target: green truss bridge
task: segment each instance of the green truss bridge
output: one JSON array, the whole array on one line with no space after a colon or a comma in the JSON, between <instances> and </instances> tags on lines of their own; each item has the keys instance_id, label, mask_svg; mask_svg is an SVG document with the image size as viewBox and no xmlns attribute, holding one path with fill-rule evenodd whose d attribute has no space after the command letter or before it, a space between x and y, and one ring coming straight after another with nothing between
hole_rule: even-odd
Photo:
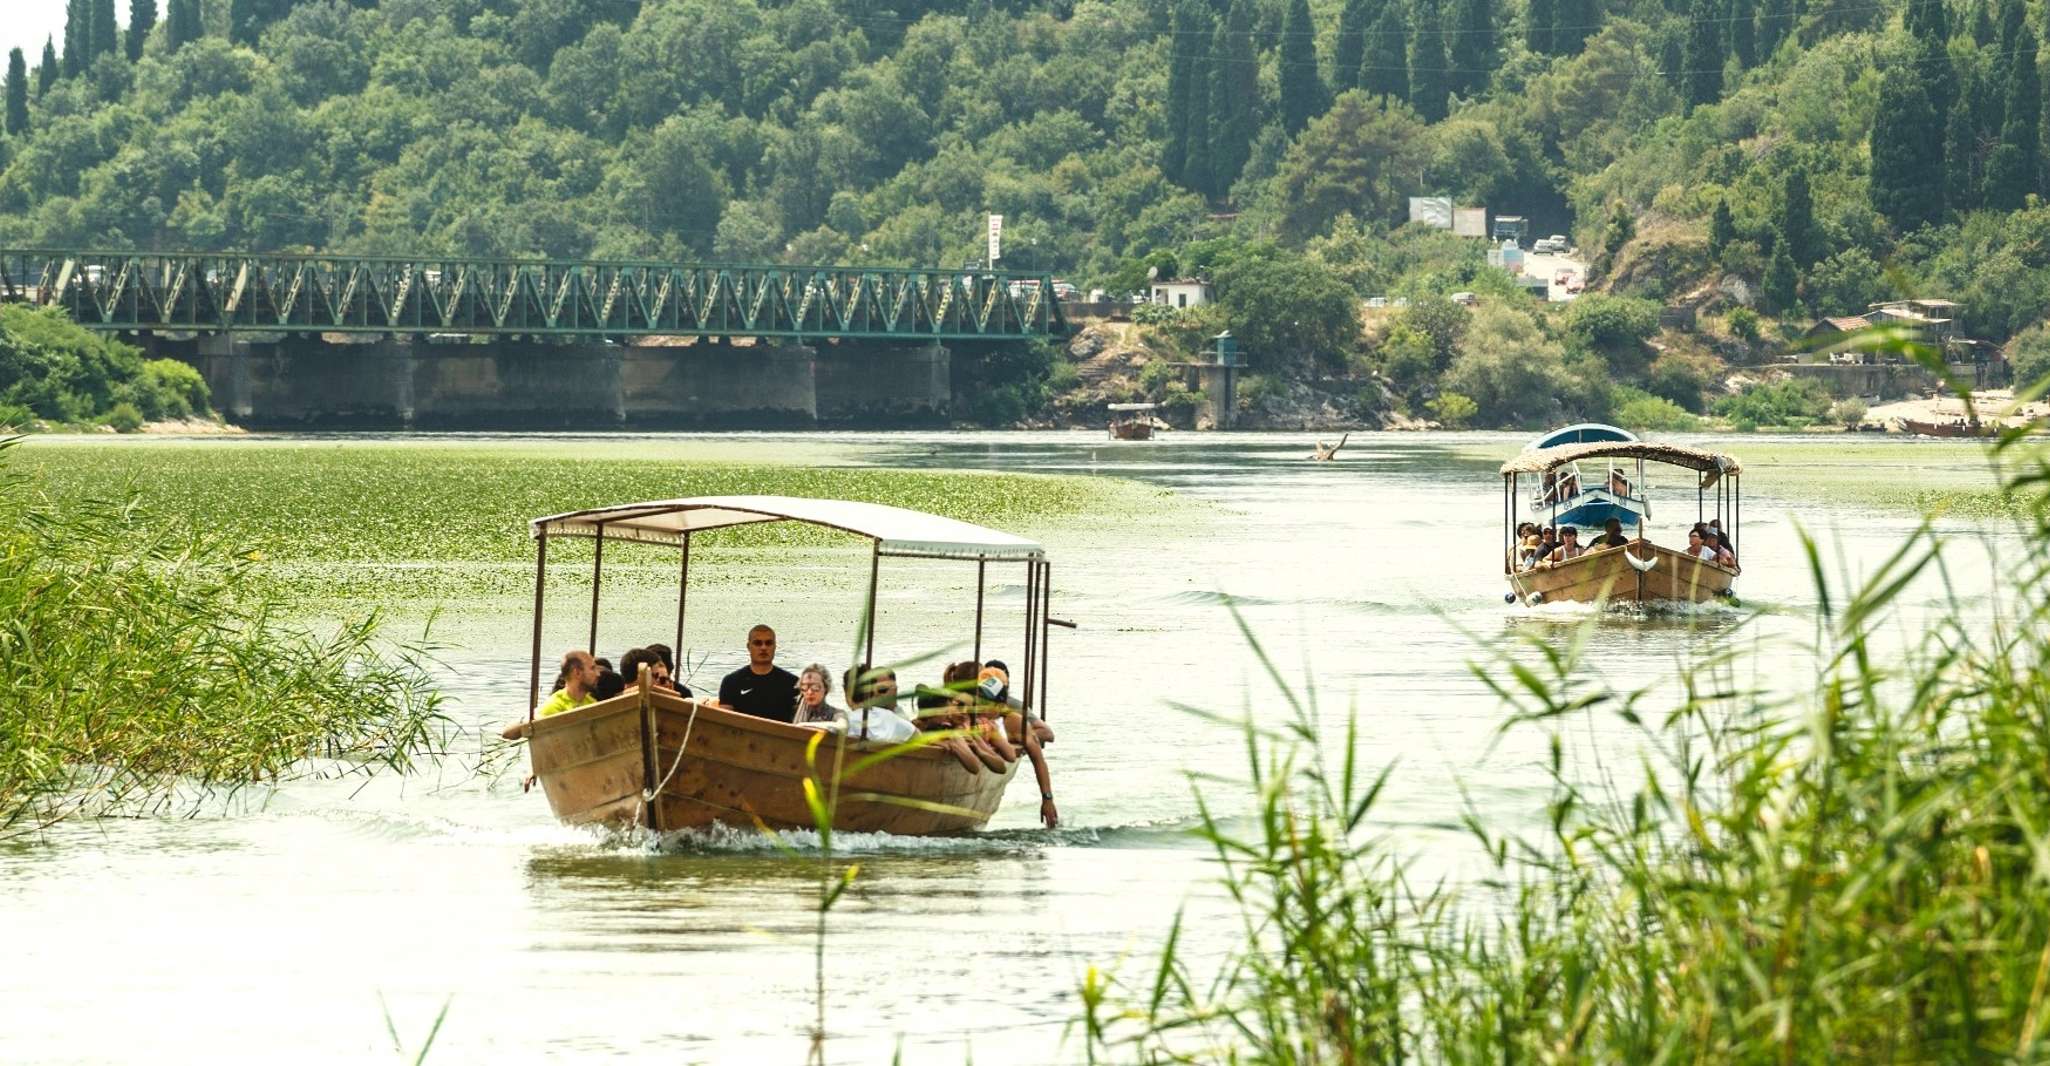
<instances>
[{"instance_id":1,"label":"green truss bridge","mask_svg":"<svg viewBox=\"0 0 2050 1066\"><path fill-rule=\"evenodd\" d=\"M719 266L651 262L70 251L0 249L0 300L65 308L82 326L135 333L236 333L472 334L596 339L656 335L917 341L1007 341L1064 335L1069 331L1049 276L1006 272L844 267Z\"/></svg>"}]
</instances>

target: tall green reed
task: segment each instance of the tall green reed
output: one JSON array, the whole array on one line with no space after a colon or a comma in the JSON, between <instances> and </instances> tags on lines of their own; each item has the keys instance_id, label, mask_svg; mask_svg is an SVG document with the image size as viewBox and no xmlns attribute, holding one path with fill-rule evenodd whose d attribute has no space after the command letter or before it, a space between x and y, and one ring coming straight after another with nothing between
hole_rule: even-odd
<instances>
[{"instance_id":1,"label":"tall green reed","mask_svg":"<svg viewBox=\"0 0 2050 1066\"><path fill-rule=\"evenodd\" d=\"M197 799L299 774L404 770L442 747L451 730L427 679L424 647L387 648L371 615L318 634L287 619L283 603L248 579L253 560L231 543L188 524L154 520L134 495L56 504L41 496L30 479L6 468L8 442L0 442L0 672L0 837L26 835L78 813L137 813L181 808Z\"/></svg>"},{"instance_id":2,"label":"tall green reed","mask_svg":"<svg viewBox=\"0 0 2050 1066\"><path fill-rule=\"evenodd\" d=\"M2032 495L2023 553L2002 563L1993 593L1968 596L1951 588L1942 555L1951 542L1926 525L1860 580L1839 578L1813 540L1802 540L1818 602L1810 684L1777 693L1739 684L1737 632L1687 669L1664 704L1653 687L1621 690L1596 674L1590 650L1599 619L1557 644L1533 635L1474 670L1507 711L1501 729L1548 731L1550 789L1542 830L1508 831L1471 812L1463 820L1485 874L1461 889L1409 883L1408 856L1375 834L1374 808L1390 771L1360 766L1350 724L1335 753L1317 725L1313 690L1294 692L1249 633L1247 639L1290 710L1278 723L1245 723L1253 817L1227 823L1197 794L1201 830L1243 924L1244 944L1200 975L1179 955L1179 922L1147 979L1086 975L1077 1032L1089 1061L1323 1063L2050 1061L2050 581L2050 459L2015 432L1994 445L2009 491ZM1614 717L1642 739L1636 783L1568 755L1561 731L1592 716ZM1934 582L1944 591L1933 606L1916 591Z\"/></svg>"}]
</instances>

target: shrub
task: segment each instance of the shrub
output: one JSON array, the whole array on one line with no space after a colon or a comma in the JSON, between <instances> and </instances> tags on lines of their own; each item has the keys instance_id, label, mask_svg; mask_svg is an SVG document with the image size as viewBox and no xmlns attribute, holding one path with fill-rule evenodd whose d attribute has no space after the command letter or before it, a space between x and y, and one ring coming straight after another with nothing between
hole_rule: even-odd
<instances>
[{"instance_id":1,"label":"shrub","mask_svg":"<svg viewBox=\"0 0 2050 1066\"><path fill-rule=\"evenodd\" d=\"M1668 350L1653 361L1646 376L1645 387L1650 394L1670 400L1688 411L1699 414L1704 408L1704 392L1721 376L1722 364L1712 356Z\"/></svg>"},{"instance_id":2,"label":"shrub","mask_svg":"<svg viewBox=\"0 0 2050 1066\"><path fill-rule=\"evenodd\" d=\"M2009 352L2016 388L2023 388L2050 377L2050 330L2039 324L2025 330L2015 338Z\"/></svg>"},{"instance_id":3,"label":"shrub","mask_svg":"<svg viewBox=\"0 0 2050 1066\"><path fill-rule=\"evenodd\" d=\"M102 422L120 433L133 433L139 431L145 423L144 417L134 404L124 401L114 405L103 418Z\"/></svg>"},{"instance_id":4,"label":"shrub","mask_svg":"<svg viewBox=\"0 0 2050 1066\"><path fill-rule=\"evenodd\" d=\"M1869 410L1868 405L1861 399L1854 397L1837 401L1831 405L1827 413L1828 418L1847 427L1855 427L1862 423Z\"/></svg>"},{"instance_id":5,"label":"shrub","mask_svg":"<svg viewBox=\"0 0 2050 1066\"><path fill-rule=\"evenodd\" d=\"M208 413L210 409L210 392L204 379L196 369L175 359L158 359L145 362L133 387L134 403L151 420L188 418Z\"/></svg>"},{"instance_id":6,"label":"shrub","mask_svg":"<svg viewBox=\"0 0 2050 1066\"><path fill-rule=\"evenodd\" d=\"M1448 391L1442 393L1427 404L1434 418L1449 429L1464 429L1478 413L1479 408L1473 399L1457 392Z\"/></svg>"},{"instance_id":7,"label":"shrub","mask_svg":"<svg viewBox=\"0 0 2050 1066\"><path fill-rule=\"evenodd\" d=\"M1072 362L1065 360L1057 360L1049 372L1046 385L1049 389L1056 392L1064 392L1074 389L1082 383L1078 367Z\"/></svg>"},{"instance_id":8,"label":"shrub","mask_svg":"<svg viewBox=\"0 0 2050 1066\"><path fill-rule=\"evenodd\" d=\"M1544 338L1527 315L1498 304L1478 308L1460 343L1459 351L1441 381L1442 387L1468 396L1478 405L1480 424L1501 427L1552 424L1567 416L1598 414L1601 403L1592 393L1583 371L1570 366L1566 354L1557 343Z\"/></svg>"},{"instance_id":9,"label":"shrub","mask_svg":"<svg viewBox=\"0 0 2050 1066\"><path fill-rule=\"evenodd\" d=\"M1731 419L1740 429L1751 429L1760 426L1781 426L1797 428L1813 424L1827 414L1832 401L1816 382L1803 379L1783 378L1776 381L1746 386L1739 395L1723 397L1714 404L1714 413Z\"/></svg>"},{"instance_id":10,"label":"shrub","mask_svg":"<svg viewBox=\"0 0 2050 1066\"><path fill-rule=\"evenodd\" d=\"M1625 386L1618 386L1612 395L1613 419L1616 424L1635 431L1670 432L1682 432L1699 428L1699 419L1668 398Z\"/></svg>"},{"instance_id":11,"label":"shrub","mask_svg":"<svg viewBox=\"0 0 2050 1066\"><path fill-rule=\"evenodd\" d=\"M1727 325L1732 335L1750 344L1756 344L1760 338L1760 320L1758 314L1748 307L1738 307L1730 312L1727 318Z\"/></svg>"},{"instance_id":12,"label":"shrub","mask_svg":"<svg viewBox=\"0 0 2050 1066\"><path fill-rule=\"evenodd\" d=\"M0 430L22 430L28 428L36 419L35 413L24 405L0 403Z\"/></svg>"},{"instance_id":13,"label":"shrub","mask_svg":"<svg viewBox=\"0 0 2050 1066\"><path fill-rule=\"evenodd\" d=\"M1181 369L1164 360L1154 360L1144 365L1139 372L1138 379L1140 386L1150 394L1162 389L1171 381L1178 381L1181 376Z\"/></svg>"}]
</instances>

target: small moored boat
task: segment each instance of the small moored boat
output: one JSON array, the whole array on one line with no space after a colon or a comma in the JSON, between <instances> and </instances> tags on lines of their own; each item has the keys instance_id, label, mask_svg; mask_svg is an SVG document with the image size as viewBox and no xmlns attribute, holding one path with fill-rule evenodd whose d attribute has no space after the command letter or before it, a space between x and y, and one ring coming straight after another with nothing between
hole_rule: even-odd
<instances>
[{"instance_id":1,"label":"small moored boat","mask_svg":"<svg viewBox=\"0 0 2050 1066\"><path fill-rule=\"evenodd\" d=\"M1697 491L1697 522L1713 518L1736 540L1741 512L1740 465L1734 457L1676 445L1648 443L1617 427L1587 424L1556 431L1536 440L1502 466L1505 513L1504 571L1514 602L1703 602L1730 594L1738 569L1692 556L1678 549L1652 543L1645 534L1652 512L1648 491L1647 463L1686 469ZM1574 558L1519 568L1516 528L1522 522L1600 531L1613 518L1632 541L1620 547L1591 548ZM1522 491L1524 478L1534 478L1538 489L1526 503Z\"/></svg>"},{"instance_id":2,"label":"small moored boat","mask_svg":"<svg viewBox=\"0 0 2050 1066\"><path fill-rule=\"evenodd\" d=\"M1121 440L1150 440L1156 431L1169 428L1153 414L1159 404L1147 402L1111 403L1106 408L1111 413L1108 428L1110 438Z\"/></svg>"},{"instance_id":3,"label":"small moored boat","mask_svg":"<svg viewBox=\"0 0 2050 1066\"><path fill-rule=\"evenodd\" d=\"M761 718L648 687L644 678L619 696L544 718L533 717L541 698L542 626L547 549L549 541L571 536L595 541L589 645L595 646L605 545L622 541L678 548L681 562L675 647L683 649L692 534L739 525L791 520L869 538L872 569L865 608L866 662L875 664L876 589L883 558L972 561L977 569L974 638L975 658L982 656L985 578L991 565L1023 569L1025 630L1022 685L1011 690L1026 728L1044 710L1046 653L1051 626L1074 627L1051 616L1051 564L1034 541L957 520L890 506L847 501L765 496L687 498L626 504L537 518L530 525L538 549L528 720L506 730L507 737L527 739L534 773L557 816L567 823L639 824L661 832L713 824L784 829L815 827L805 783L838 796L831 813L834 829L918 835L966 831L982 826L997 808L1017 766L972 772L930 744L894 746Z\"/></svg>"}]
</instances>

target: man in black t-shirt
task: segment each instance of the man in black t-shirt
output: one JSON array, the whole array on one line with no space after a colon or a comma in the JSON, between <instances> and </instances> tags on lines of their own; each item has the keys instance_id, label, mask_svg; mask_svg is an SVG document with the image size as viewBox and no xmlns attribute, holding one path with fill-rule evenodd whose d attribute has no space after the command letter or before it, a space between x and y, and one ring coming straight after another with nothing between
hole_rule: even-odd
<instances>
[{"instance_id":1,"label":"man in black t-shirt","mask_svg":"<svg viewBox=\"0 0 2050 1066\"><path fill-rule=\"evenodd\" d=\"M774 665L777 644L775 631L766 625L756 625L748 633L749 664L734 671L722 679L717 702L725 708L758 717L785 722L793 721L796 704L798 677Z\"/></svg>"}]
</instances>

